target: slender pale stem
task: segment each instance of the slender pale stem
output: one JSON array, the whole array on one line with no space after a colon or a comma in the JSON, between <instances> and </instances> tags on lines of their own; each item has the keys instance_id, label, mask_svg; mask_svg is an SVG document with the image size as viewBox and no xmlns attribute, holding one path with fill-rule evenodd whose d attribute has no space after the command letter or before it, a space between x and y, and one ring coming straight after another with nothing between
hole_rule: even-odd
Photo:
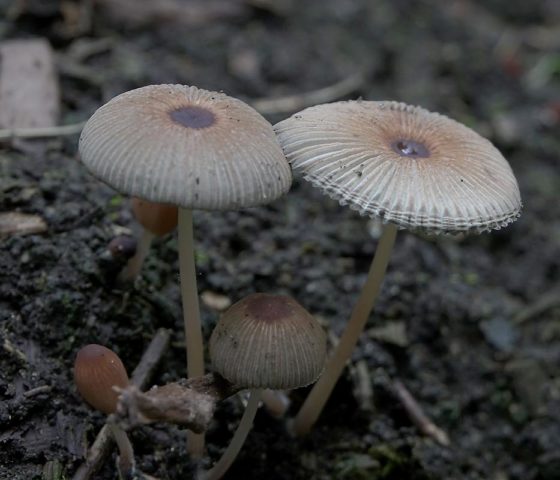
<instances>
[{"instance_id":1,"label":"slender pale stem","mask_svg":"<svg viewBox=\"0 0 560 480\"><path fill-rule=\"evenodd\" d=\"M225 474L238 455L246 439L248 434L252 427L253 423L262 394L262 390L250 390L250 397L247 406L236 431L230 443L218 461L203 477L204 480L218 480Z\"/></svg>"},{"instance_id":2,"label":"slender pale stem","mask_svg":"<svg viewBox=\"0 0 560 480\"><path fill-rule=\"evenodd\" d=\"M112 435L117 445L119 452L119 458L117 464L118 471L120 479L127 479L133 477L135 469L135 464L133 448L129 439L125 431L120 428L117 424L110 422L108 424Z\"/></svg>"},{"instance_id":3,"label":"slender pale stem","mask_svg":"<svg viewBox=\"0 0 560 480\"><path fill-rule=\"evenodd\" d=\"M133 281L137 277L140 272L145 259L149 252L151 244L155 235L144 228L141 237L138 243L135 255L129 259L126 265L119 274L117 281L120 283L125 283Z\"/></svg>"},{"instance_id":4,"label":"slender pale stem","mask_svg":"<svg viewBox=\"0 0 560 480\"><path fill-rule=\"evenodd\" d=\"M179 257L181 292L185 333L188 378L196 377L204 375L203 339L201 326L194 254L194 244L192 214L192 210L184 208L179 208ZM188 441L187 450L194 457L202 456L204 449L204 434L198 434L188 431L187 435Z\"/></svg>"},{"instance_id":5,"label":"slender pale stem","mask_svg":"<svg viewBox=\"0 0 560 480\"><path fill-rule=\"evenodd\" d=\"M293 429L298 436L308 433L316 422L357 343L360 335L364 328L377 298L389 261L397 233L397 227L390 223L385 226L369 271L367 280L363 287L346 328L334 352L328 361L324 372L312 389L294 420Z\"/></svg>"}]
</instances>

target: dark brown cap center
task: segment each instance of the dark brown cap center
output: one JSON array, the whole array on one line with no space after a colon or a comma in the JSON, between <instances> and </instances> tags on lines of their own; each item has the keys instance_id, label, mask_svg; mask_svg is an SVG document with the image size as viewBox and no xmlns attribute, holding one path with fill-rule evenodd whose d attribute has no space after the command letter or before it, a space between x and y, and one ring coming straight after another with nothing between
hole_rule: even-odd
<instances>
[{"instance_id":1,"label":"dark brown cap center","mask_svg":"<svg viewBox=\"0 0 560 480\"><path fill-rule=\"evenodd\" d=\"M274 295L262 294L252 296L246 307L246 312L254 318L265 323L273 322L285 319L293 314L293 308L287 297Z\"/></svg>"},{"instance_id":2,"label":"dark brown cap center","mask_svg":"<svg viewBox=\"0 0 560 480\"><path fill-rule=\"evenodd\" d=\"M201 129L212 126L216 120L214 113L207 109L196 106L190 106L184 107L169 112L169 115L174 122L186 128Z\"/></svg>"},{"instance_id":3,"label":"dark brown cap center","mask_svg":"<svg viewBox=\"0 0 560 480\"><path fill-rule=\"evenodd\" d=\"M413 140L407 139L397 139L391 143L391 146L394 151L401 156L407 157L418 158L425 158L430 157L430 152L426 146L422 143Z\"/></svg>"}]
</instances>

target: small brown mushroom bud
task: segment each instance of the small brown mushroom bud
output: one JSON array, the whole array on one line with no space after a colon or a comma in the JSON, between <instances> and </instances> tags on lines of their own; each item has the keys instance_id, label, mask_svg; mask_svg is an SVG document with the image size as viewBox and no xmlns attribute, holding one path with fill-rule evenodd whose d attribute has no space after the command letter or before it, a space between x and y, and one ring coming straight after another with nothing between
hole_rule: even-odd
<instances>
[{"instance_id":1,"label":"small brown mushroom bud","mask_svg":"<svg viewBox=\"0 0 560 480\"><path fill-rule=\"evenodd\" d=\"M178 208L174 205L169 204L152 202L135 197L131 201L133 214L138 222L147 230L156 236L162 236L172 232L176 228L178 221Z\"/></svg>"},{"instance_id":2,"label":"small brown mushroom bud","mask_svg":"<svg viewBox=\"0 0 560 480\"><path fill-rule=\"evenodd\" d=\"M134 197L131 202L132 210L137 221L142 225L143 231L137 247L136 252L119 275L118 280L121 283L126 283L132 281L138 276L149 250L154 237L160 237L172 232L178 224L178 209L175 205L153 202Z\"/></svg>"},{"instance_id":3,"label":"small brown mushroom bud","mask_svg":"<svg viewBox=\"0 0 560 480\"><path fill-rule=\"evenodd\" d=\"M129 235L119 235L111 239L103 251L99 255L97 259L100 271L108 284L112 284L126 265L135 255L137 251L137 240L133 237Z\"/></svg>"},{"instance_id":4,"label":"small brown mushroom bud","mask_svg":"<svg viewBox=\"0 0 560 480\"><path fill-rule=\"evenodd\" d=\"M127 260L134 256L136 252L137 248L137 242L135 238L131 236L127 235L119 235L111 240L107 246L107 249L113 259L123 259Z\"/></svg>"},{"instance_id":5,"label":"small brown mushroom bud","mask_svg":"<svg viewBox=\"0 0 560 480\"><path fill-rule=\"evenodd\" d=\"M129 382L127 372L120 358L111 350L101 345L91 344L81 348L77 355L74 366L74 379L79 392L86 402L96 409L106 414L110 414L115 412L118 400L118 395L111 387L116 386L123 388L127 386Z\"/></svg>"},{"instance_id":6,"label":"small brown mushroom bud","mask_svg":"<svg viewBox=\"0 0 560 480\"><path fill-rule=\"evenodd\" d=\"M119 395L113 387L125 388L129 383L127 372L120 358L111 350L101 345L95 344L89 344L81 349L77 354L74 365L74 377L77 388L82 397L92 406L102 412L109 415L116 411ZM117 468L119 472L119 478L133 478L135 471L135 464L133 448L125 431L121 428L109 417L108 426L118 447L120 456L117 460Z\"/></svg>"}]
</instances>

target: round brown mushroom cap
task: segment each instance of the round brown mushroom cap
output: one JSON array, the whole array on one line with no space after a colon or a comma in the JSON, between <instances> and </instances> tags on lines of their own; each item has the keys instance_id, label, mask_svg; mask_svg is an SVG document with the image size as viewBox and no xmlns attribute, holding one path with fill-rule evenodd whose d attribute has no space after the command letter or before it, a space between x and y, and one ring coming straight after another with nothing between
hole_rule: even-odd
<instances>
[{"instance_id":1,"label":"round brown mushroom cap","mask_svg":"<svg viewBox=\"0 0 560 480\"><path fill-rule=\"evenodd\" d=\"M173 231L176 227L178 223L178 211L177 206L168 204L147 201L137 197L133 197L131 201L132 210L136 219L142 226L145 229L157 236L163 236Z\"/></svg>"},{"instance_id":2,"label":"round brown mushroom cap","mask_svg":"<svg viewBox=\"0 0 560 480\"><path fill-rule=\"evenodd\" d=\"M326 337L324 331L314 317L293 299L287 296L257 293L248 296L236 303L223 313L211 336L210 343L210 354L214 370L232 383L248 388L292 389L307 385L315 381L323 370L326 354Z\"/></svg>"},{"instance_id":3,"label":"round brown mushroom cap","mask_svg":"<svg viewBox=\"0 0 560 480\"><path fill-rule=\"evenodd\" d=\"M79 146L82 162L95 176L121 192L154 202L174 204L184 207L212 210L228 210L265 204L288 192L292 180L290 167L283 154L269 122L250 106L239 100L220 93L203 90L193 86L173 85L153 85L136 89L119 95L97 110L84 127Z\"/></svg>"},{"instance_id":4,"label":"round brown mushroom cap","mask_svg":"<svg viewBox=\"0 0 560 480\"><path fill-rule=\"evenodd\" d=\"M114 413L116 409L119 395L112 387L117 386L123 388L127 386L129 382L126 370L121 360L116 353L106 347L96 344L89 344L78 351L74 365L74 380L79 392L86 402L101 412L108 414Z\"/></svg>"},{"instance_id":5,"label":"round brown mushroom cap","mask_svg":"<svg viewBox=\"0 0 560 480\"><path fill-rule=\"evenodd\" d=\"M520 192L511 168L499 151L488 141L469 128L445 116L417 107L395 102L345 101L308 108L277 124L275 129L285 153L295 171L301 171L306 179L344 205L348 205L364 215L377 216L402 228L422 230L437 233L479 232L502 228L518 218L521 207Z\"/></svg>"}]
</instances>

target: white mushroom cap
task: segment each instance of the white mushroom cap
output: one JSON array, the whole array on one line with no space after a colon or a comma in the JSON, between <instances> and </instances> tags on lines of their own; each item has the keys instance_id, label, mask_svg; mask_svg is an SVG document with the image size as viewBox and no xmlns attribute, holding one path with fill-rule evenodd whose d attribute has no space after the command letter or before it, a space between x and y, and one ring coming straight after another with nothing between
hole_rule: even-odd
<instances>
[{"instance_id":1,"label":"white mushroom cap","mask_svg":"<svg viewBox=\"0 0 560 480\"><path fill-rule=\"evenodd\" d=\"M121 192L154 202L168 203L190 208L213 210L227 210L265 204L288 192L291 184L291 170L283 154L269 122L255 110L243 102L224 94L181 85L152 85L127 92L117 96L96 111L87 123L81 135L79 147L82 161L93 174Z\"/></svg>"},{"instance_id":2,"label":"white mushroom cap","mask_svg":"<svg viewBox=\"0 0 560 480\"><path fill-rule=\"evenodd\" d=\"M275 129L285 153L295 171L301 171L305 178L341 203L369 216L377 216L402 228L422 230L437 233L480 232L503 227L512 222L520 215L521 203L519 188L509 164L491 143L467 127L442 115L417 107L395 102L345 101L308 108L277 124Z\"/></svg>"},{"instance_id":3,"label":"white mushroom cap","mask_svg":"<svg viewBox=\"0 0 560 480\"><path fill-rule=\"evenodd\" d=\"M251 388L291 389L308 385L317 379L323 369L326 356L326 336L318 321L292 298L286 296L257 293L248 296L235 304L223 313L211 336L210 343L210 354L214 370L232 383Z\"/></svg>"}]
</instances>

